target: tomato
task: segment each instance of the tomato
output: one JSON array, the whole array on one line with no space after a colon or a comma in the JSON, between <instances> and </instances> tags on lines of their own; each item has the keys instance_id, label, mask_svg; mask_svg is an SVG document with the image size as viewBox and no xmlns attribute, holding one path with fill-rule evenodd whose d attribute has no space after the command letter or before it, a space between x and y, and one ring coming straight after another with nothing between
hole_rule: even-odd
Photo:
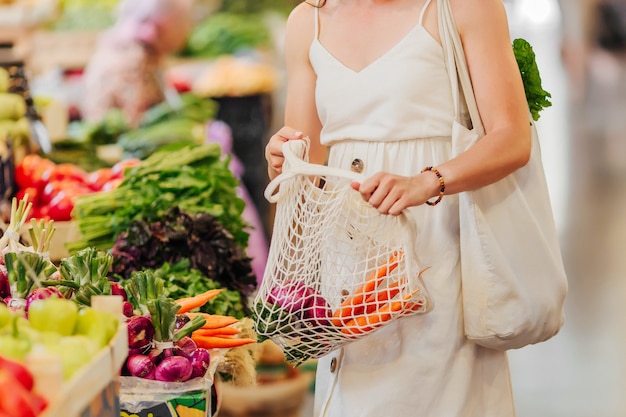
<instances>
[{"instance_id":1,"label":"tomato","mask_svg":"<svg viewBox=\"0 0 626 417\"><path fill-rule=\"evenodd\" d=\"M15 196L19 200L23 200L27 194L28 198L28 202L32 202L33 206L38 206L40 197L42 189L38 187L30 186L28 187L19 189Z\"/></svg>"},{"instance_id":2,"label":"tomato","mask_svg":"<svg viewBox=\"0 0 626 417\"><path fill-rule=\"evenodd\" d=\"M52 169L44 172L43 176L43 180L47 182L55 181L60 180L71 180L79 182L85 183L87 174L86 171L76 165L69 163L62 163L57 165Z\"/></svg>"},{"instance_id":3,"label":"tomato","mask_svg":"<svg viewBox=\"0 0 626 417\"><path fill-rule=\"evenodd\" d=\"M28 220L33 219L39 219L50 220L50 217L48 215L48 210L49 210L47 205L39 206L34 206L36 205L32 206L30 211L29 214Z\"/></svg>"},{"instance_id":4,"label":"tomato","mask_svg":"<svg viewBox=\"0 0 626 417\"><path fill-rule=\"evenodd\" d=\"M138 166L141 162L141 160L134 158L129 158L131 159L126 159L119 162L115 164L112 168L112 177L119 178L123 177L126 168L130 168Z\"/></svg>"},{"instance_id":5,"label":"tomato","mask_svg":"<svg viewBox=\"0 0 626 417\"><path fill-rule=\"evenodd\" d=\"M109 191L115 189L122 183L124 179L122 178L112 178L103 185L100 191Z\"/></svg>"},{"instance_id":6,"label":"tomato","mask_svg":"<svg viewBox=\"0 0 626 417\"><path fill-rule=\"evenodd\" d=\"M92 190L97 191L101 190L104 185L113 177L112 168L108 168L104 167L106 168L101 168L86 175L86 181L87 184Z\"/></svg>"},{"instance_id":7,"label":"tomato","mask_svg":"<svg viewBox=\"0 0 626 417\"><path fill-rule=\"evenodd\" d=\"M35 154L30 154L25 156L19 164L15 168L15 181L19 188L33 187L37 188L41 186L43 182L43 176L45 172L53 168L56 164L49 160L41 157Z\"/></svg>"},{"instance_id":8,"label":"tomato","mask_svg":"<svg viewBox=\"0 0 626 417\"><path fill-rule=\"evenodd\" d=\"M55 221L68 221L72 219L71 215L74 207L74 196L61 192L53 198L47 205L47 215L51 219Z\"/></svg>"},{"instance_id":9,"label":"tomato","mask_svg":"<svg viewBox=\"0 0 626 417\"><path fill-rule=\"evenodd\" d=\"M93 191L85 184L72 179L63 179L59 180L54 180L47 183L42 190L39 201L44 205L49 203L54 198L61 193L73 196L85 194Z\"/></svg>"}]
</instances>

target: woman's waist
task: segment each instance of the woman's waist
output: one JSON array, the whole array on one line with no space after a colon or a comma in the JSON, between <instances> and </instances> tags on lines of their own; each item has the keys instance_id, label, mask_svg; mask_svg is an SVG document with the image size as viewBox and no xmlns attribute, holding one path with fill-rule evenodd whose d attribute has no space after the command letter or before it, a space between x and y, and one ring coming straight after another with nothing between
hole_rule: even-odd
<instances>
[{"instance_id":1,"label":"woman's waist","mask_svg":"<svg viewBox=\"0 0 626 417\"><path fill-rule=\"evenodd\" d=\"M368 140L345 138L331 142L329 149L329 165L346 169L357 170L365 174L370 174L382 170L396 173L402 175L415 175L425 166L441 164L451 158L451 138L447 136L432 136L419 138L384 140Z\"/></svg>"},{"instance_id":2,"label":"woman's waist","mask_svg":"<svg viewBox=\"0 0 626 417\"><path fill-rule=\"evenodd\" d=\"M370 147L372 146L390 148L388 147L407 147L425 145L434 145L439 142L451 144L451 134L434 134L426 136L394 136L390 135L382 136L350 136L328 135L321 134L320 141L323 145L331 147Z\"/></svg>"},{"instance_id":3,"label":"woman's waist","mask_svg":"<svg viewBox=\"0 0 626 417\"><path fill-rule=\"evenodd\" d=\"M324 126L321 132L320 139L322 144L328 146L343 142L395 143L416 141L433 139L450 141L452 133L452 126L448 125L421 127L416 124L412 126L408 124L390 128L386 126L382 126L362 124L361 125L341 126Z\"/></svg>"}]
</instances>

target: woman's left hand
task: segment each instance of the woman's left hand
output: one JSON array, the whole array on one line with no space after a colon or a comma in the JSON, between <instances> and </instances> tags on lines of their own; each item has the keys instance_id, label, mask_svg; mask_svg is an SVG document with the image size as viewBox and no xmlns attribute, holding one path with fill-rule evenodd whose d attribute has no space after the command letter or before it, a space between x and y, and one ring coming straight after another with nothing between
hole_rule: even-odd
<instances>
[{"instance_id":1,"label":"woman's left hand","mask_svg":"<svg viewBox=\"0 0 626 417\"><path fill-rule=\"evenodd\" d=\"M359 192L364 201L368 202L382 214L399 215L405 209L409 207L422 205L429 199L438 195L440 186L436 175L431 172L426 172L410 177L402 176L383 172L379 172L360 183L356 182L351 183L352 188Z\"/></svg>"}]
</instances>

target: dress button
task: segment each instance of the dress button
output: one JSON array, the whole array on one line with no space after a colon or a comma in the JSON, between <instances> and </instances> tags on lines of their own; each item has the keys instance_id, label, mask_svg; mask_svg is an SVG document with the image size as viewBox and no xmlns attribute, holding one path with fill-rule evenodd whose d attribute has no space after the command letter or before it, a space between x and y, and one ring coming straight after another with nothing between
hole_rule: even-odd
<instances>
[{"instance_id":1,"label":"dress button","mask_svg":"<svg viewBox=\"0 0 626 417\"><path fill-rule=\"evenodd\" d=\"M353 172L360 173L363 171L364 167L364 162L360 159L356 158L358 159L354 159L351 164L351 169Z\"/></svg>"},{"instance_id":2,"label":"dress button","mask_svg":"<svg viewBox=\"0 0 626 417\"><path fill-rule=\"evenodd\" d=\"M334 357L333 357L330 364L330 369L331 373L334 373L336 369L337 365L337 359Z\"/></svg>"}]
</instances>

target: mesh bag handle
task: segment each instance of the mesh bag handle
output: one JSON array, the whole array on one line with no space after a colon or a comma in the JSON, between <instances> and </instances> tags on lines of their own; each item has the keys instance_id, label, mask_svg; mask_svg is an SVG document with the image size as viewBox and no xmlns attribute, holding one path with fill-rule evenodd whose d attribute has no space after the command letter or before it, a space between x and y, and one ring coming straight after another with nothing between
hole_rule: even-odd
<instances>
[{"instance_id":1,"label":"mesh bag handle","mask_svg":"<svg viewBox=\"0 0 626 417\"><path fill-rule=\"evenodd\" d=\"M319 358L345 344L363 337L406 315L425 313L431 310L432 303L423 280L414 243L417 238L417 229L410 217L404 214L398 216L382 215L351 188L350 183L364 178L360 173L308 163L308 140L287 141L283 146L285 160L282 173L269 183L265 191L266 198L277 205L266 269L252 308L258 336L261 340L270 338L281 347L288 361L297 365L309 359Z\"/></svg>"},{"instance_id":2,"label":"mesh bag handle","mask_svg":"<svg viewBox=\"0 0 626 417\"><path fill-rule=\"evenodd\" d=\"M348 180L359 181L364 179L363 175L355 172L324 165L314 164L308 162L309 139L295 140L285 142L282 148L285 160L282 173L276 177L267 185L264 195L267 200L272 203L276 203L279 199L278 190L280 183L299 175L307 175L323 177L327 176L344 178Z\"/></svg>"}]
</instances>

